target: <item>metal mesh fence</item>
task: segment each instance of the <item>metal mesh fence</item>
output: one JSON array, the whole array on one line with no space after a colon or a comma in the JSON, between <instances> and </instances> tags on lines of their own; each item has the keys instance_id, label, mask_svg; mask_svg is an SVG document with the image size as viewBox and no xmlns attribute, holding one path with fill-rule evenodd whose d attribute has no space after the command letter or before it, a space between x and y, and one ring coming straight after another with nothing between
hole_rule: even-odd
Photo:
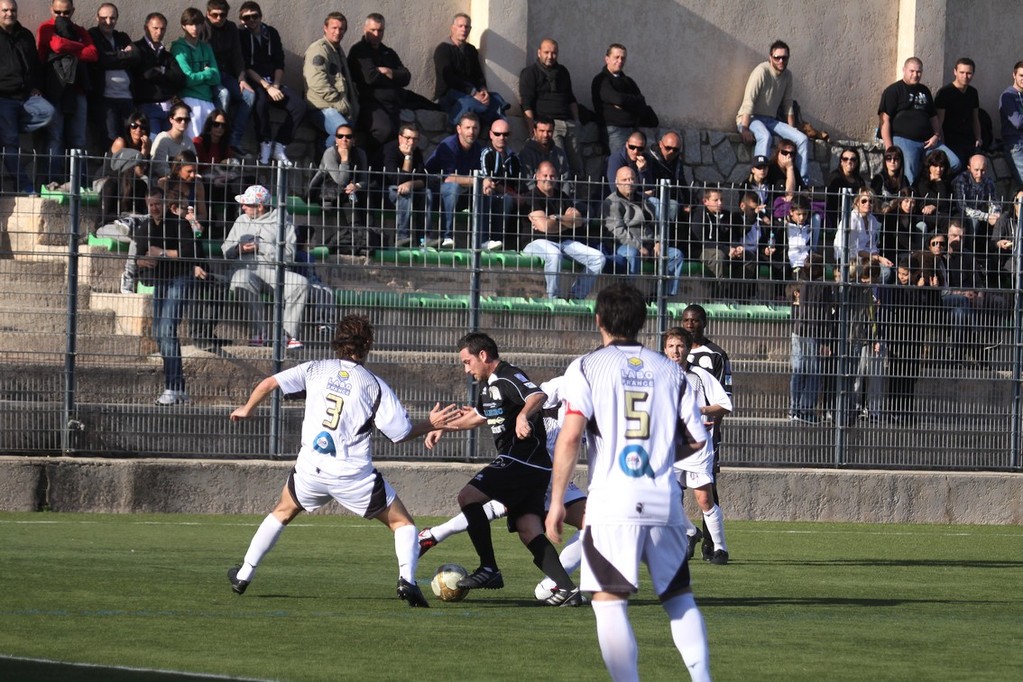
<instances>
[{"instance_id":1,"label":"metal mesh fence","mask_svg":"<svg viewBox=\"0 0 1023 682\"><path fill-rule=\"evenodd\" d=\"M406 195L395 173L234 164L174 166L168 178L147 180L165 191L156 204L143 183L111 174L107 160L72 155L72 182L35 198L4 194L0 202L4 230L0 266L0 415L3 452L123 456L290 457L297 450L302 402L277 398L247 423L230 423L228 416L261 378L294 363L328 356L333 325L341 314L368 314L377 335L368 365L394 387L414 418L423 418L434 402L467 402L472 388L456 359L455 343L467 330L482 329L496 337L503 355L541 381L559 374L573 358L599 344L593 318L594 292L616 278L631 278L649 295L648 320L642 341L658 348L663 330L680 324L687 304L702 304L708 316L706 335L731 356L736 409L723 423L722 463L754 466L887 467L1012 470L1020 468L1020 319L1018 208L1012 197L932 195L915 198L837 190L786 193L783 187L643 185L630 198L604 181L573 180L570 195L548 181L477 178L453 191L443 176L413 175ZM417 444L376 443L380 458L486 459L492 452L488 434L446 438L430 454ZM235 201L250 185L263 185L270 195L265 209Z\"/></svg>"}]
</instances>

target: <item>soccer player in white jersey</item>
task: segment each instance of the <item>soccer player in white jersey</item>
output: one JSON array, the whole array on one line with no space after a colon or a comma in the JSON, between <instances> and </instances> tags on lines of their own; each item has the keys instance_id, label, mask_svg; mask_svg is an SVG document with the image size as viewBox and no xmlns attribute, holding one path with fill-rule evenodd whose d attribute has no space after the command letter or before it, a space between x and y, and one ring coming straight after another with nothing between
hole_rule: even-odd
<instances>
[{"instance_id":1,"label":"soccer player in white jersey","mask_svg":"<svg viewBox=\"0 0 1023 682\"><path fill-rule=\"evenodd\" d=\"M662 345L665 356L682 367L692 390L698 407L711 438L702 450L678 461L675 466L678 478L683 487L692 489L714 546L714 551L707 560L716 565L726 565L729 559L723 525L723 515L719 506L714 499L712 488L715 479L714 454L715 443L714 432L723 417L731 412L733 408L731 399L717 379L706 370L692 365L688 359L694 337L686 330L679 327L673 327L664 332ZM693 558L696 547L704 534L684 515L689 548L688 558Z\"/></svg>"},{"instance_id":2,"label":"soccer player in white jersey","mask_svg":"<svg viewBox=\"0 0 1023 682\"><path fill-rule=\"evenodd\" d=\"M566 371L566 416L555 450L550 507L545 526L551 541L560 541L565 511L562 500L579 456L579 447L585 430L589 467L589 492L582 543L581 589L594 593L592 602L601 654L613 680L638 680L638 649L627 613L628 597L638 591L639 561L647 565L655 591L669 617L672 637L694 681L709 680L709 654L704 621L691 592L680 489L672 468L677 457L702 449L708 437L682 369L657 351L643 347L636 339L647 317L643 294L631 284L618 283L601 290L596 299L596 321L604 346L575 360Z\"/></svg>"},{"instance_id":3,"label":"soccer player in white jersey","mask_svg":"<svg viewBox=\"0 0 1023 682\"><path fill-rule=\"evenodd\" d=\"M548 452L553 452L564 414L564 405L561 396L565 381L563 376L557 376L539 385L540 389L547 397L542 409L543 419L547 437ZM419 532L420 557L449 537L467 531L468 523L464 514L460 513L442 523ZM584 517L586 494L570 481L565 493L566 523L581 530ZM565 572L571 575L581 564L581 547L578 542L580 535L578 530L569 540L558 555ZM537 599L555 605L562 601L556 596L563 589L554 579L545 576L535 588L534 593ZM507 513L507 507L500 502L492 499L482 506L489 521L504 517ZM545 506L549 506L549 487ZM432 448L432 443L427 443L428 448Z\"/></svg>"},{"instance_id":4,"label":"soccer player in white jersey","mask_svg":"<svg viewBox=\"0 0 1023 682\"><path fill-rule=\"evenodd\" d=\"M357 515L380 520L393 531L399 570L396 595L413 607L429 607L414 578L419 554L417 531L412 518L393 489L373 466L371 455L371 431L374 426L394 442L407 441L441 427L460 413L454 404L443 407L436 403L428 420L413 424L390 386L362 366L372 346L373 331L368 318L349 314L338 323L331 345L338 359L307 362L264 379L254 388L246 404L231 412L231 421L247 419L261 402L278 388L285 394L306 392L301 449L275 508L264 520L253 537L241 565L227 571L234 593L244 594L261 560L273 547L286 525L302 511L313 512L332 499Z\"/></svg>"}]
</instances>

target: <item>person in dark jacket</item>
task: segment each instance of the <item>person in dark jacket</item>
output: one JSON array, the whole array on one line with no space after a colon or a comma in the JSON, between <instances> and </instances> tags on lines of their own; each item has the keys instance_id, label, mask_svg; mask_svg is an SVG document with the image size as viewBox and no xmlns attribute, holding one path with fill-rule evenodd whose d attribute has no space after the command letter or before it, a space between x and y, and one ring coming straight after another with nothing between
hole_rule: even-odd
<instances>
[{"instance_id":1,"label":"person in dark jacket","mask_svg":"<svg viewBox=\"0 0 1023 682\"><path fill-rule=\"evenodd\" d=\"M47 125L55 110L41 97L42 85L42 70L33 34L18 22L18 7L15 0L0 0L0 142L5 170L17 183L17 190L24 194L33 194L35 190L20 160L20 133L38 129Z\"/></svg>"},{"instance_id":2,"label":"person in dark jacket","mask_svg":"<svg viewBox=\"0 0 1023 682\"><path fill-rule=\"evenodd\" d=\"M134 90L131 74L139 60L139 52L127 33L115 30L119 16L118 8L112 3L104 2L97 9L97 25L88 31L97 51L98 59L91 67L91 78L93 85L89 107L95 132L104 131L106 136L103 147L107 148L121 134L124 122L135 111Z\"/></svg>"},{"instance_id":3,"label":"person in dark jacket","mask_svg":"<svg viewBox=\"0 0 1023 682\"><path fill-rule=\"evenodd\" d=\"M476 48L466 41L471 30L471 19L467 14L459 13L453 17L449 39L437 45L434 52L434 63L436 76L435 99L440 107L447 112L451 123L456 126L466 112L476 113L484 125L488 125L498 118L504 118L504 112L509 106L499 94L488 89L479 54Z\"/></svg>"},{"instance_id":4,"label":"person in dark jacket","mask_svg":"<svg viewBox=\"0 0 1023 682\"><path fill-rule=\"evenodd\" d=\"M627 54L626 48L622 44L613 43L608 48L605 58L605 67L594 78L591 83L591 94L592 102L606 150L613 151L623 146L632 132L640 126L655 127L659 124L656 115L649 106L635 81L624 73Z\"/></svg>"},{"instance_id":5,"label":"person in dark jacket","mask_svg":"<svg viewBox=\"0 0 1023 682\"><path fill-rule=\"evenodd\" d=\"M397 138L384 146L382 152L382 165L387 186L387 197L396 209L396 233L395 246L399 248L412 244L413 224L423 226L422 235L428 234L434 195L428 185L422 150L417 146L422 133L415 122L401 124Z\"/></svg>"},{"instance_id":6,"label":"person in dark jacket","mask_svg":"<svg viewBox=\"0 0 1023 682\"><path fill-rule=\"evenodd\" d=\"M133 81L134 97L139 109L146 115L150 125L150 132L153 138L160 133L170 128L168 117L171 101L175 98L185 82L184 76L164 42L168 23L166 17L157 11L146 16L144 27L145 36L134 43L140 57L134 66Z\"/></svg>"},{"instance_id":7,"label":"person in dark jacket","mask_svg":"<svg viewBox=\"0 0 1023 682\"><path fill-rule=\"evenodd\" d=\"M250 116L251 110L255 102L256 93L245 77L245 64L242 56L240 32L238 26L227 18L231 5L225 0L208 0L207 5L206 17L209 28L209 43L214 53L221 79L216 95L218 107L230 113L232 124L230 136L230 145L233 149L234 156L242 157L246 154L240 147Z\"/></svg>"}]
</instances>

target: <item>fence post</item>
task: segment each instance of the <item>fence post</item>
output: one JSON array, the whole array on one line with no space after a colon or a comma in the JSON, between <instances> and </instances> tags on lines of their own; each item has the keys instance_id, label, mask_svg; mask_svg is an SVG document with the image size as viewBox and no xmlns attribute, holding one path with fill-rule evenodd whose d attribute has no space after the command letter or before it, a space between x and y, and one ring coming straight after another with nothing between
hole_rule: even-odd
<instances>
[{"instance_id":1,"label":"fence post","mask_svg":"<svg viewBox=\"0 0 1023 682\"><path fill-rule=\"evenodd\" d=\"M840 250L838 265L840 269L840 277L838 289L838 362L835 368L837 375L835 379L835 395L833 409L833 423L835 430L834 465L841 466L845 457L848 410L847 403L850 397L847 393L848 379L852 364L856 360L849 357L849 316L848 247L848 234L843 234L840 243L844 246ZM850 188L843 188L840 200L840 217L837 230L845 230L849 219L852 194Z\"/></svg>"},{"instance_id":2,"label":"fence post","mask_svg":"<svg viewBox=\"0 0 1023 682\"><path fill-rule=\"evenodd\" d=\"M284 338L283 323L285 290L286 254L286 236L287 220L286 209L287 179L284 167L276 160L273 166L275 174L275 201L277 212L277 232L275 262L275 282L273 304L273 372L278 373L283 367L283 360L286 349L286 342ZM283 431L281 425L283 406L280 391L274 391L271 395L270 457L275 458L281 453Z\"/></svg>"},{"instance_id":3,"label":"fence post","mask_svg":"<svg viewBox=\"0 0 1023 682\"><path fill-rule=\"evenodd\" d=\"M70 213L68 243L67 284L68 289L64 368L64 381L63 426L61 436L61 448L64 455L70 454L74 448L72 433L82 430L82 424L76 418L76 394L77 316L79 292L78 286L79 240L81 224L81 196L82 150L72 149L70 153L70 186L69 207Z\"/></svg>"},{"instance_id":4,"label":"fence post","mask_svg":"<svg viewBox=\"0 0 1023 682\"><path fill-rule=\"evenodd\" d=\"M1013 345L1012 376L1013 387L1012 391L1011 420L1010 468L1018 469L1022 466L1020 449L1021 409L1021 363L1023 363L1023 329L1023 296L1020 291L1023 284L1023 247L1020 243L1021 231L1020 227L1023 205L1023 198L1016 197L1015 203L1016 227L1012 237L1013 249L1013 313L1012 340Z\"/></svg>"},{"instance_id":5,"label":"fence post","mask_svg":"<svg viewBox=\"0 0 1023 682\"><path fill-rule=\"evenodd\" d=\"M668 253L669 248L667 231L669 206L668 189L670 184L666 178L662 178L658 183L658 192L659 210L657 216L657 226L658 240L660 244L660 253L656 263L656 288L657 326L659 336L667 330L667 304L665 294L665 281L668 275L667 271Z\"/></svg>"},{"instance_id":6,"label":"fence post","mask_svg":"<svg viewBox=\"0 0 1023 682\"><path fill-rule=\"evenodd\" d=\"M481 271L481 258L479 238L482 202L483 171L476 171L473 176L470 207L470 233L469 237L470 257L470 281L468 330L478 332L480 323ZM473 461L478 453L479 441L476 428L467 431L467 436L464 453L466 461ZM475 404L477 395L476 391L477 387L470 375L467 381L467 393L469 404Z\"/></svg>"}]
</instances>

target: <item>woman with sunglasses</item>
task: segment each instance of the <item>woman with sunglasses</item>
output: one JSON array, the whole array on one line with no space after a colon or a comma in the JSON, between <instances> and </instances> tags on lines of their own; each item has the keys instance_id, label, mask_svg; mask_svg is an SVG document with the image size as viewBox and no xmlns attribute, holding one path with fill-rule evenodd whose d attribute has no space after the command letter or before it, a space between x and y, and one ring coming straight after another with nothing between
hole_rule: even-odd
<instances>
[{"instance_id":1,"label":"woman with sunglasses","mask_svg":"<svg viewBox=\"0 0 1023 682\"><path fill-rule=\"evenodd\" d=\"M230 126L228 115L224 110L218 107L211 112L204 123L202 133L192 139L198 162L204 166L220 163L232 157L228 133Z\"/></svg>"},{"instance_id":2,"label":"woman with sunglasses","mask_svg":"<svg viewBox=\"0 0 1023 682\"><path fill-rule=\"evenodd\" d=\"M191 121L191 109L187 104L179 100L175 100L169 110L170 129L157 135L152 146L151 177L156 178L165 177L171 173L170 160L185 150L195 153L195 147L191 136L187 134L189 125Z\"/></svg>"},{"instance_id":3,"label":"woman with sunglasses","mask_svg":"<svg viewBox=\"0 0 1023 682\"><path fill-rule=\"evenodd\" d=\"M195 152L190 150L184 150L173 159L170 174L158 180L157 184L164 190L166 194L181 197L182 207L187 215L183 216L191 223L196 220L203 226L206 222L208 217L205 188L198 172L199 164Z\"/></svg>"},{"instance_id":4,"label":"woman with sunglasses","mask_svg":"<svg viewBox=\"0 0 1023 682\"><path fill-rule=\"evenodd\" d=\"M104 166L101 192L101 222L106 223L123 214L130 213L142 214L146 213L145 200L147 189L147 175L152 146L149 134L149 119L144 113L136 111L127 118L121 135L114 139Z\"/></svg>"},{"instance_id":5,"label":"woman with sunglasses","mask_svg":"<svg viewBox=\"0 0 1023 682\"><path fill-rule=\"evenodd\" d=\"M870 188L864 187L855 195L850 213L838 225L834 239L834 255L837 262L842 264L855 263L859 261L874 263L880 266L881 282L889 281L893 262L881 254L879 248L881 225L873 213L876 198Z\"/></svg>"},{"instance_id":6,"label":"woman with sunglasses","mask_svg":"<svg viewBox=\"0 0 1023 682\"><path fill-rule=\"evenodd\" d=\"M914 193L920 200L920 211L922 215L926 216L933 227L937 217L950 215L952 208L952 175L949 161L947 155L941 150L934 150L927 155L924 160L924 169L920 177L915 184Z\"/></svg>"},{"instance_id":7,"label":"woman with sunglasses","mask_svg":"<svg viewBox=\"0 0 1023 682\"><path fill-rule=\"evenodd\" d=\"M897 198L900 190L911 187L905 174L905 163L902 149L893 145L885 150L882 169L873 178L869 186L874 194L883 202L881 210L883 214L895 207L893 201Z\"/></svg>"},{"instance_id":8,"label":"woman with sunglasses","mask_svg":"<svg viewBox=\"0 0 1023 682\"><path fill-rule=\"evenodd\" d=\"M841 198L843 190L848 189L854 194L867 185L861 173L861 159L857 149L850 147L842 147L839 156L839 165L830 175L826 187L825 203L826 207L826 221L827 227L833 229L841 219Z\"/></svg>"},{"instance_id":9,"label":"woman with sunglasses","mask_svg":"<svg viewBox=\"0 0 1023 682\"><path fill-rule=\"evenodd\" d=\"M221 79L214 53L208 42L210 29L202 12L195 8L189 7L181 14L181 24L184 35L175 40L172 44L170 50L185 77L185 85L178 94L190 109L190 121L189 140L200 134L206 118L215 107L214 100Z\"/></svg>"}]
</instances>

